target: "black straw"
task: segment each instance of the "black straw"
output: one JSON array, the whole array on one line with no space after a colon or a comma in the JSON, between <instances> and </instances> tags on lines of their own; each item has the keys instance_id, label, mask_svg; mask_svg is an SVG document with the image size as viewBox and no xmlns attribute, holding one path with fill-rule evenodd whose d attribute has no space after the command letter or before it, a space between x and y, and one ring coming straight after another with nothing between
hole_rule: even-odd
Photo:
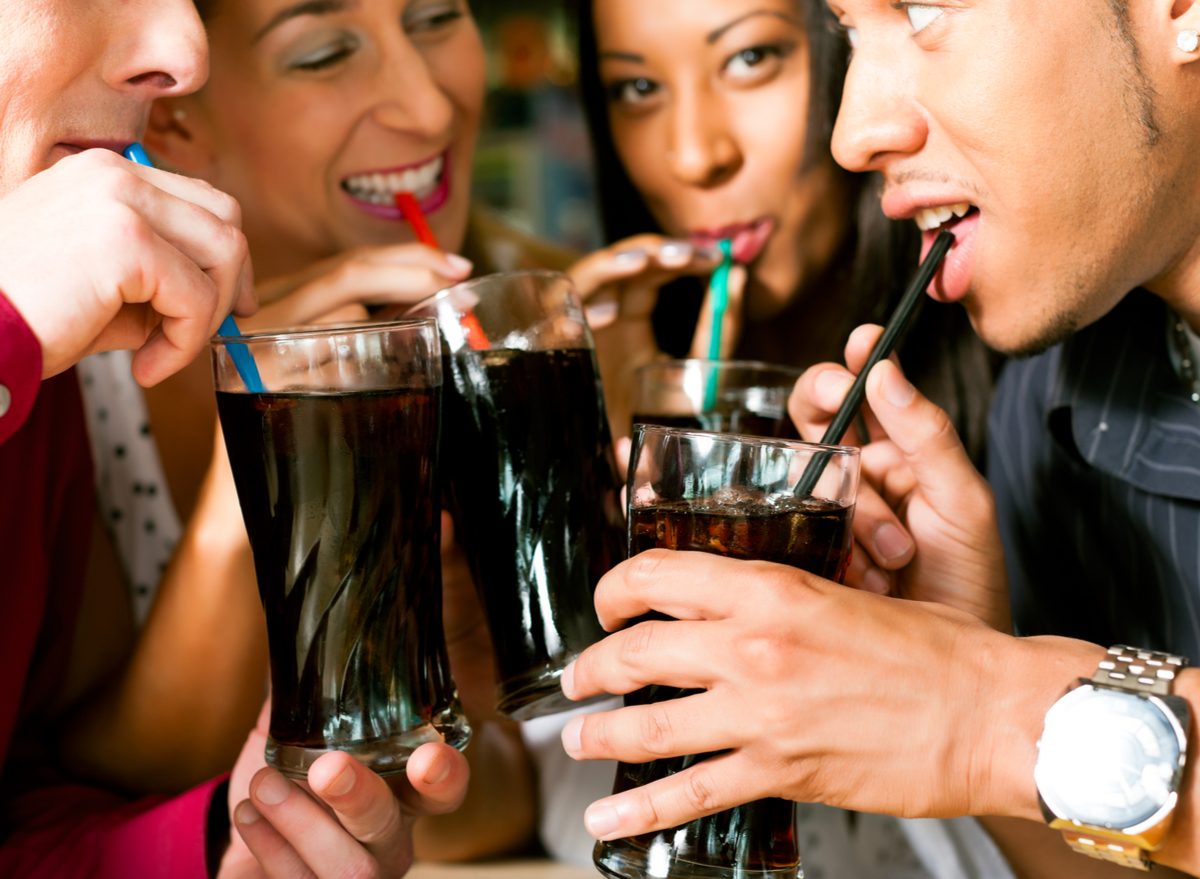
<instances>
[{"instance_id":1,"label":"black straw","mask_svg":"<svg viewBox=\"0 0 1200 879\"><path fill-rule=\"evenodd\" d=\"M876 364L890 356L897 342L909 324L923 296L955 241L954 234L944 229L939 232L925 260L921 264L880 338L821 440L821 444L832 445L840 444L844 435L861 407L865 394L865 385L869 374ZM830 452L821 452L811 458L795 489L795 497L806 500L811 496L831 456Z\"/></svg>"}]
</instances>

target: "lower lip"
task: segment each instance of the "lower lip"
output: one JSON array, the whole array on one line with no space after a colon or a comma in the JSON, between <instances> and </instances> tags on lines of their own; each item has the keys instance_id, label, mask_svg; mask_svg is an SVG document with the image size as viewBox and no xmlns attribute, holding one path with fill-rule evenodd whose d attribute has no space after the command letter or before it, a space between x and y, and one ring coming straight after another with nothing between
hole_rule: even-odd
<instances>
[{"instance_id":1,"label":"lower lip","mask_svg":"<svg viewBox=\"0 0 1200 879\"><path fill-rule=\"evenodd\" d=\"M943 302L957 302L968 293L972 274L978 228L981 217L981 213L977 211L950 227L955 237L955 242L928 290L929 295L936 300ZM930 250L939 230L923 231L921 257L922 261Z\"/></svg>"},{"instance_id":2,"label":"lower lip","mask_svg":"<svg viewBox=\"0 0 1200 879\"><path fill-rule=\"evenodd\" d=\"M423 214L430 215L445 205L449 198L451 174L450 154L446 153L443 157L443 170L436 188L418 201ZM404 214L394 205L381 205L359 199L341 187L339 188L352 204L363 212L375 217L395 222L405 222Z\"/></svg>"},{"instance_id":3,"label":"lower lip","mask_svg":"<svg viewBox=\"0 0 1200 879\"><path fill-rule=\"evenodd\" d=\"M703 233L689 236L693 245L700 247L714 246L718 241L728 239L732 244L732 256L735 262L745 265L752 263L761 253L775 228L775 220L767 218L737 227L731 227L718 236Z\"/></svg>"}]
</instances>

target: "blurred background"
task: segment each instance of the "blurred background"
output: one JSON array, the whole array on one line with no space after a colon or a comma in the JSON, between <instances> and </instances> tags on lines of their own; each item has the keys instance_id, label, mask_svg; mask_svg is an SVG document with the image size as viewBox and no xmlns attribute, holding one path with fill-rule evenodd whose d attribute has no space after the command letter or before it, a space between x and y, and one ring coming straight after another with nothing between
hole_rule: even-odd
<instances>
[{"instance_id":1,"label":"blurred background","mask_svg":"<svg viewBox=\"0 0 1200 879\"><path fill-rule=\"evenodd\" d=\"M531 233L581 251L596 249L602 242L591 171L591 159L585 122L577 94L578 67L574 26L562 0L470 0L483 36L489 59L487 108L476 161L474 189L477 202L487 205L508 222Z\"/></svg>"}]
</instances>

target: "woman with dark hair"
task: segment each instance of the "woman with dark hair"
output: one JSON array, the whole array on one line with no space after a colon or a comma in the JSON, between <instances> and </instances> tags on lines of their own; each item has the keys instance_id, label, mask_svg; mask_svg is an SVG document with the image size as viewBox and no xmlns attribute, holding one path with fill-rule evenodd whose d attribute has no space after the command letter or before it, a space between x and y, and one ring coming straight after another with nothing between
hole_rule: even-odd
<instances>
[{"instance_id":1,"label":"woman with dark hair","mask_svg":"<svg viewBox=\"0 0 1200 879\"><path fill-rule=\"evenodd\" d=\"M577 0L582 91L595 155L598 197L607 240L620 243L587 259L573 270L586 292L607 281L591 300L601 302L645 287L630 277L630 250L649 232L704 245L718 234L735 239L735 259L748 267L739 341L729 351L734 356L798 366L839 359L849 331L862 323L886 321L916 265L920 244L914 224L889 221L880 210L877 178L845 172L834 163L829 148L849 56L847 41L823 0L714 4L709 22L707 4L655 5L653 15L627 16L628 4ZM952 416L972 456L981 460L994 364L960 308L926 307L899 348L908 376ZM616 411L624 414L617 379L660 353L682 357L707 345L706 333L695 334L704 294L699 280L691 277L668 283L631 311L621 302L620 323L650 322L658 351L631 352L628 343L645 337L625 326L619 342L621 369L604 373Z\"/></svg>"},{"instance_id":2,"label":"woman with dark hair","mask_svg":"<svg viewBox=\"0 0 1200 879\"><path fill-rule=\"evenodd\" d=\"M700 356L707 349L711 312L699 279L712 270L714 242L730 239L736 263L721 355L801 366L838 359L851 329L867 321L885 321L918 261L918 230L883 217L874 180L838 169L829 148L850 50L822 0L578 0L581 76L597 165L599 197L610 247L580 261L571 271L589 303L614 429L619 435L629 428L632 375L639 366L665 356ZM1003 858L974 820L916 823L804 804L797 829L807 876L874 877L1010 876ZM973 453L981 454L991 385L991 364L961 308L926 307L899 350L909 376L951 414ZM587 861L592 841L581 826L583 808L612 787L613 764L576 763L564 755L559 736L567 717L525 723L522 735L539 768L541 833L549 850L566 859ZM912 549L898 534L879 534L861 550L851 580L865 588L886 592L891 584L884 569L907 561Z\"/></svg>"}]
</instances>

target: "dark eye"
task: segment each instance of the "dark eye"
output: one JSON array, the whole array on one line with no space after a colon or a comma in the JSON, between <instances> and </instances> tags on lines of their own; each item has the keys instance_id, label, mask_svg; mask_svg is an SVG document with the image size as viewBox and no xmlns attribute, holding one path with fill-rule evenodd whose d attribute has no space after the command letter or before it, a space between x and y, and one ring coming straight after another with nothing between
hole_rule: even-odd
<instances>
[{"instance_id":1,"label":"dark eye","mask_svg":"<svg viewBox=\"0 0 1200 879\"><path fill-rule=\"evenodd\" d=\"M790 53L790 47L779 45L764 45L747 48L736 53L726 61L724 69L725 74L736 79L753 79L763 76L776 69L779 62Z\"/></svg>"},{"instance_id":2,"label":"dark eye","mask_svg":"<svg viewBox=\"0 0 1200 879\"><path fill-rule=\"evenodd\" d=\"M312 72L322 70L335 65L349 58L358 49L357 42L348 39L339 41L308 53L293 61L290 65L292 69Z\"/></svg>"},{"instance_id":3,"label":"dark eye","mask_svg":"<svg viewBox=\"0 0 1200 879\"><path fill-rule=\"evenodd\" d=\"M608 86L608 93L610 101L631 104L637 104L644 101L656 93L659 89L659 84L644 78L638 78L615 82Z\"/></svg>"}]
</instances>

